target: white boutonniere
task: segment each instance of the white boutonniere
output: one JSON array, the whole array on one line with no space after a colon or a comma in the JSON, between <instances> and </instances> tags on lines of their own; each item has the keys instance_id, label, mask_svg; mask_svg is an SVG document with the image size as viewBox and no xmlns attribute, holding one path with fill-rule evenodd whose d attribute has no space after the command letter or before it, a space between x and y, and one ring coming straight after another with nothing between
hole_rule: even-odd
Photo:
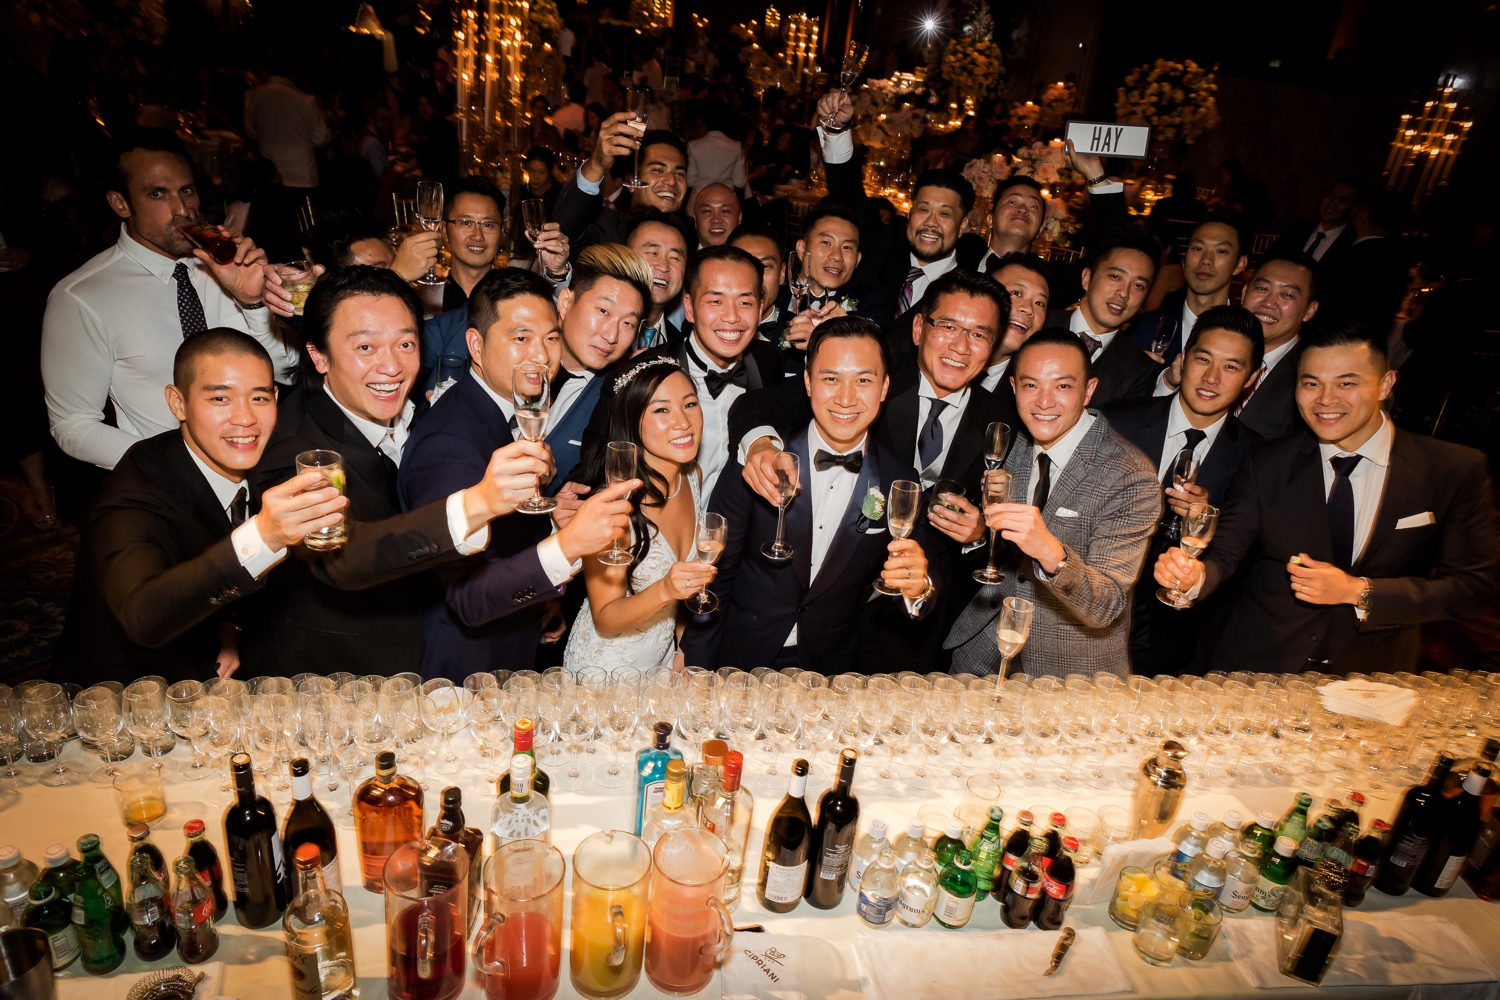
<instances>
[{"instance_id":1,"label":"white boutonniere","mask_svg":"<svg viewBox=\"0 0 1500 1000\"><path fill-rule=\"evenodd\" d=\"M852 297L845 297L840 302L841 308L848 314L853 315L859 307L859 299Z\"/></svg>"},{"instance_id":2,"label":"white boutonniere","mask_svg":"<svg viewBox=\"0 0 1500 1000\"><path fill-rule=\"evenodd\" d=\"M862 515L869 521L880 521L885 515L886 499L878 487L870 486L863 500L861 510Z\"/></svg>"}]
</instances>

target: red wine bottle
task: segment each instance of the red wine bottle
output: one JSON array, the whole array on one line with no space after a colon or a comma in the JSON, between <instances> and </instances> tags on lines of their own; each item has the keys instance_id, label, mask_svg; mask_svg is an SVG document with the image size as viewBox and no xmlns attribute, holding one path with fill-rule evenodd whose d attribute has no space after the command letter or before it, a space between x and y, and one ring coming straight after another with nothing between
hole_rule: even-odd
<instances>
[{"instance_id":1,"label":"red wine bottle","mask_svg":"<svg viewBox=\"0 0 1500 1000\"><path fill-rule=\"evenodd\" d=\"M813 829L810 851L812 862L808 870L804 896L811 905L820 909L834 909L839 903L845 890L857 829L860 805L851 790L857 756L857 751L846 748L840 754L839 768L835 785L820 796L817 822Z\"/></svg>"},{"instance_id":2,"label":"red wine bottle","mask_svg":"<svg viewBox=\"0 0 1500 1000\"><path fill-rule=\"evenodd\" d=\"M223 825L234 893L236 919L243 926L253 929L269 926L280 919L288 902L287 875L282 846L272 805L266 798L256 793L249 754L237 753L230 758L237 797L225 810Z\"/></svg>"}]
</instances>

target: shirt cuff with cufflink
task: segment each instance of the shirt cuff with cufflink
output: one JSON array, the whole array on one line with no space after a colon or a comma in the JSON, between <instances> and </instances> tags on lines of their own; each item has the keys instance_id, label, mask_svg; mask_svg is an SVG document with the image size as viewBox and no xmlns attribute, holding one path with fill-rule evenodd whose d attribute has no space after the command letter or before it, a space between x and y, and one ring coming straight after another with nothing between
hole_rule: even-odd
<instances>
[{"instance_id":1,"label":"shirt cuff with cufflink","mask_svg":"<svg viewBox=\"0 0 1500 1000\"><path fill-rule=\"evenodd\" d=\"M230 536L238 562L253 578L258 579L282 560L287 554L286 548L274 550L269 549L262 539L255 521L252 517L233 530Z\"/></svg>"},{"instance_id":2,"label":"shirt cuff with cufflink","mask_svg":"<svg viewBox=\"0 0 1500 1000\"><path fill-rule=\"evenodd\" d=\"M850 161L854 154L854 146L852 129L847 129L843 132L831 134L820 126L817 130L825 164L841 164Z\"/></svg>"},{"instance_id":3,"label":"shirt cuff with cufflink","mask_svg":"<svg viewBox=\"0 0 1500 1000\"><path fill-rule=\"evenodd\" d=\"M482 550L487 547L489 539L489 526L487 522L470 534L465 535L464 530L467 524L467 519L464 508L463 491L457 491L447 498L445 509L448 527L457 553L466 556Z\"/></svg>"},{"instance_id":4,"label":"shirt cuff with cufflink","mask_svg":"<svg viewBox=\"0 0 1500 1000\"><path fill-rule=\"evenodd\" d=\"M568 581L581 569L582 563L581 559L570 563L563 552L556 533L538 543L536 550L541 566L550 583L555 587L560 586Z\"/></svg>"}]
</instances>

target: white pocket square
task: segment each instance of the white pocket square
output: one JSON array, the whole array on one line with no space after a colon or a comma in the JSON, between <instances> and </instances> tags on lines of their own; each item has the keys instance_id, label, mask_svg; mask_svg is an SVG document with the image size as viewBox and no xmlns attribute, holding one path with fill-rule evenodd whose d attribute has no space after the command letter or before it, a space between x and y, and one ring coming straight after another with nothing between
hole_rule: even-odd
<instances>
[{"instance_id":1,"label":"white pocket square","mask_svg":"<svg viewBox=\"0 0 1500 1000\"><path fill-rule=\"evenodd\" d=\"M1395 526L1397 530L1405 529L1435 524L1437 519L1432 511L1410 515L1399 519Z\"/></svg>"},{"instance_id":2,"label":"white pocket square","mask_svg":"<svg viewBox=\"0 0 1500 1000\"><path fill-rule=\"evenodd\" d=\"M568 444L575 446L581 446L581 440L569 440Z\"/></svg>"},{"instance_id":3,"label":"white pocket square","mask_svg":"<svg viewBox=\"0 0 1500 1000\"><path fill-rule=\"evenodd\" d=\"M1080 516L1078 512L1067 508L1058 507L1055 512L1058 516L1068 518L1075 518Z\"/></svg>"}]
</instances>

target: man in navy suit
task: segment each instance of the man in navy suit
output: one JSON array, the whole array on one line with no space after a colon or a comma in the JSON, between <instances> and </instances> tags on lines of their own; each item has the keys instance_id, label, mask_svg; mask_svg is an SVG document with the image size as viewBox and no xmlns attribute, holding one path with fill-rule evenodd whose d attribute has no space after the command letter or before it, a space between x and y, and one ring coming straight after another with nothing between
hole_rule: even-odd
<instances>
[{"instance_id":1,"label":"man in navy suit","mask_svg":"<svg viewBox=\"0 0 1500 1000\"><path fill-rule=\"evenodd\" d=\"M632 484L619 484L582 503L555 534L549 519L515 514L492 524L490 545L483 555L439 572L446 599L428 609L424 620L422 676L460 680L472 672L503 666L516 670L531 667L542 635L545 605L561 595L565 583L580 567L582 558L602 550L625 525L630 504L622 498ZM537 362L556 372L563 338L550 287L539 276L507 268L487 275L475 287L469 299L471 371L444 393L408 439L398 476L398 493L407 511L453 492L454 484L469 483L493 451L514 441L513 372L522 362ZM546 459L546 449L536 444L537 454Z\"/></svg>"},{"instance_id":2,"label":"man in navy suit","mask_svg":"<svg viewBox=\"0 0 1500 1000\"><path fill-rule=\"evenodd\" d=\"M868 267L861 272L863 228L858 214L841 202L826 200L811 208L804 220L803 233L795 248L801 260L801 277L806 281L807 291L801 302L801 310L787 316L782 328L782 336L790 347L783 352L786 374L791 378L800 377L805 367L805 349L816 326L824 321L846 315L866 316L883 325L889 321L890 307L888 298L875 281L866 281ZM790 297L788 293L787 306L790 311Z\"/></svg>"},{"instance_id":3,"label":"man in navy suit","mask_svg":"<svg viewBox=\"0 0 1500 1000\"><path fill-rule=\"evenodd\" d=\"M879 326L861 318L843 317L821 324L810 342L808 369L804 376L813 409L813 421L788 439L787 450L798 457L799 492L787 503L785 541L793 548L790 558L773 561L761 548L777 536L778 512L744 481L738 462L725 469L708 507L725 516L730 530L715 586L725 610L708 623L690 623L682 647L692 665L797 666L827 674L850 670L857 664L860 617L875 576L901 592L905 613L920 618L930 612L936 592L920 540L926 535L919 516L914 538L891 539L882 498L895 480L917 481L913 465L869 433L889 389L888 355Z\"/></svg>"},{"instance_id":4,"label":"man in navy suit","mask_svg":"<svg viewBox=\"0 0 1500 1000\"><path fill-rule=\"evenodd\" d=\"M1131 328L1131 340L1143 351L1151 353L1159 333L1171 332L1171 339L1163 352L1152 355L1162 367L1170 365L1182 350L1198 319L1209 309L1229 304L1230 287L1235 277L1244 271L1248 261L1246 240L1236 218L1225 213L1216 213L1198 224L1193 231L1182 262L1185 287L1167 294L1158 308L1141 316Z\"/></svg>"},{"instance_id":5,"label":"man in navy suit","mask_svg":"<svg viewBox=\"0 0 1500 1000\"><path fill-rule=\"evenodd\" d=\"M1193 501L1222 505L1244 453L1259 437L1230 414L1245 385L1259 368L1265 345L1259 320L1243 307L1223 305L1206 310L1192 329L1186 346L1182 388L1173 395L1120 403L1104 410L1111 427L1145 454L1162 481L1168 507L1154 537L1146 565L1150 567L1161 552L1179 542L1180 519ZM1179 612L1158 601L1154 586L1136 586L1130 650L1135 673L1183 673L1193 659L1199 635L1217 602L1209 601ZM1194 481L1177 486L1175 467L1187 454L1198 464Z\"/></svg>"}]
</instances>

